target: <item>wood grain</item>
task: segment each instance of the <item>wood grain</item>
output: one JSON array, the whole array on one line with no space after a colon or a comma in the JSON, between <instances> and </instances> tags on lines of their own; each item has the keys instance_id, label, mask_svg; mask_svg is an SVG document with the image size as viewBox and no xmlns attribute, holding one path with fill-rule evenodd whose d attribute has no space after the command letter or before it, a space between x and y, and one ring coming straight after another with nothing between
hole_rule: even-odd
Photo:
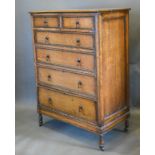
<instances>
[{"instance_id":1,"label":"wood grain","mask_svg":"<svg viewBox=\"0 0 155 155\"><path fill-rule=\"evenodd\" d=\"M59 65L61 66L74 68L84 70L88 70L92 72L94 72L94 56L92 55L82 54L78 53L70 52L60 50L56 50L40 49L39 48L36 50L37 56L37 60L38 62L42 62L50 64Z\"/></svg>"},{"instance_id":2,"label":"wood grain","mask_svg":"<svg viewBox=\"0 0 155 155\"><path fill-rule=\"evenodd\" d=\"M83 29L92 29L94 28L93 17L63 17L63 26L61 27L65 28L69 28L74 29L72 28Z\"/></svg>"},{"instance_id":3,"label":"wood grain","mask_svg":"<svg viewBox=\"0 0 155 155\"><path fill-rule=\"evenodd\" d=\"M57 16L55 17L50 16L52 17L48 17L44 16L46 17L34 17L33 22L34 20L34 27L44 27L48 28L52 27L51 28L53 27L57 28L55 27L59 27L59 19Z\"/></svg>"},{"instance_id":4,"label":"wood grain","mask_svg":"<svg viewBox=\"0 0 155 155\"><path fill-rule=\"evenodd\" d=\"M46 106L50 109L51 108L68 114L81 118L91 121L96 121L95 107L95 103L92 102L88 100L73 96L71 96L64 94L53 91L48 90L43 88L40 88L39 91L39 103L44 105Z\"/></svg>"},{"instance_id":5,"label":"wood grain","mask_svg":"<svg viewBox=\"0 0 155 155\"><path fill-rule=\"evenodd\" d=\"M70 46L74 47L83 48L93 49L94 47L94 43L93 36L88 34L72 34L62 33L50 32L46 32L36 31L35 35L36 33L35 40L36 38L36 43L45 44L57 45L66 46Z\"/></svg>"},{"instance_id":6,"label":"wood grain","mask_svg":"<svg viewBox=\"0 0 155 155\"><path fill-rule=\"evenodd\" d=\"M40 68L39 66L38 71L38 75L39 81L40 81L47 84L58 86L62 87L67 89L67 88L72 90L73 91L75 90L80 92L96 96L95 91L96 88L95 81L94 77L86 76L72 73L68 72L61 71L52 69Z\"/></svg>"},{"instance_id":7,"label":"wood grain","mask_svg":"<svg viewBox=\"0 0 155 155\"><path fill-rule=\"evenodd\" d=\"M116 13L117 14L112 13L114 14L109 14L103 15L103 25L102 29L103 41L104 46L103 47L103 55L102 59L103 67L103 80L103 86L104 92L103 96L105 116L112 114L125 106L126 106L127 102L126 97L126 88L127 90L126 83L127 81L126 76L126 50L125 46L126 42L125 38L127 34L126 35L125 28L126 25L125 20L125 14L123 17L122 14Z\"/></svg>"}]
</instances>

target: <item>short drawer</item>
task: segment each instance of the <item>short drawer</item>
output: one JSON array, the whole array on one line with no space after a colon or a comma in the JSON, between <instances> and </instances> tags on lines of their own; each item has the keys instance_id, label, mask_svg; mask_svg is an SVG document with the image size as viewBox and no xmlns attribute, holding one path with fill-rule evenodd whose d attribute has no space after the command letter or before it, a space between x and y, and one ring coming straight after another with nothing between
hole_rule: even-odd
<instances>
[{"instance_id":1,"label":"short drawer","mask_svg":"<svg viewBox=\"0 0 155 155\"><path fill-rule=\"evenodd\" d=\"M34 17L33 19L34 27L41 27L54 28L58 28L59 26L59 18L56 16L49 16L51 17L48 16L46 17Z\"/></svg>"},{"instance_id":2,"label":"short drawer","mask_svg":"<svg viewBox=\"0 0 155 155\"><path fill-rule=\"evenodd\" d=\"M96 121L96 112L95 103L89 100L78 97L72 96L58 92L49 90L44 88L39 88L39 103L44 106L45 106L46 110L55 110L60 111L66 114L80 118L82 118L89 121Z\"/></svg>"},{"instance_id":3,"label":"short drawer","mask_svg":"<svg viewBox=\"0 0 155 155\"><path fill-rule=\"evenodd\" d=\"M37 56L37 60L38 62L42 62L50 64L58 65L68 67L79 69L86 70L88 70L92 72L94 71L94 57L93 55L76 53L69 52L65 51L57 50L39 49L40 48L36 49Z\"/></svg>"},{"instance_id":4,"label":"short drawer","mask_svg":"<svg viewBox=\"0 0 155 155\"><path fill-rule=\"evenodd\" d=\"M36 31L35 34L35 42L39 44L53 45L64 46L77 47L81 48L94 49L94 42L93 35L87 34L71 34L55 32Z\"/></svg>"},{"instance_id":5,"label":"short drawer","mask_svg":"<svg viewBox=\"0 0 155 155\"><path fill-rule=\"evenodd\" d=\"M72 91L76 91L87 94L94 95L95 95L95 78L91 76L88 76L65 71L45 68L39 67L38 70L38 75L39 81L44 83L64 88L64 89L68 89Z\"/></svg>"},{"instance_id":6,"label":"short drawer","mask_svg":"<svg viewBox=\"0 0 155 155\"><path fill-rule=\"evenodd\" d=\"M94 17L63 17L63 28L80 29L94 29Z\"/></svg>"}]
</instances>

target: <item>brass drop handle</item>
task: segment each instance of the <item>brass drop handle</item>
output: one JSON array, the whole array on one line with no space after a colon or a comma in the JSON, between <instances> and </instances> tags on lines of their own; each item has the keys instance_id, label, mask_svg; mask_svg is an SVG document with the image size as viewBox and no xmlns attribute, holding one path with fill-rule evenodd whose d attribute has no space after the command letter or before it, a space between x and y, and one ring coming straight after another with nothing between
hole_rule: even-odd
<instances>
[{"instance_id":1,"label":"brass drop handle","mask_svg":"<svg viewBox=\"0 0 155 155\"><path fill-rule=\"evenodd\" d=\"M83 106L80 105L79 108L79 112L83 112Z\"/></svg>"},{"instance_id":2,"label":"brass drop handle","mask_svg":"<svg viewBox=\"0 0 155 155\"><path fill-rule=\"evenodd\" d=\"M48 24L48 21L46 20L44 20L44 24Z\"/></svg>"},{"instance_id":3,"label":"brass drop handle","mask_svg":"<svg viewBox=\"0 0 155 155\"><path fill-rule=\"evenodd\" d=\"M76 63L81 63L81 59L79 58L78 57L76 61L78 62Z\"/></svg>"},{"instance_id":4,"label":"brass drop handle","mask_svg":"<svg viewBox=\"0 0 155 155\"><path fill-rule=\"evenodd\" d=\"M83 84L82 83L80 80L78 83L78 88L81 88Z\"/></svg>"},{"instance_id":5,"label":"brass drop handle","mask_svg":"<svg viewBox=\"0 0 155 155\"><path fill-rule=\"evenodd\" d=\"M48 100L48 102L51 106L53 102L52 99L52 98L49 97Z\"/></svg>"},{"instance_id":6,"label":"brass drop handle","mask_svg":"<svg viewBox=\"0 0 155 155\"><path fill-rule=\"evenodd\" d=\"M47 79L49 80L47 81L51 81L52 78L51 75L48 75Z\"/></svg>"},{"instance_id":7,"label":"brass drop handle","mask_svg":"<svg viewBox=\"0 0 155 155\"><path fill-rule=\"evenodd\" d=\"M45 38L45 42L48 42L49 41L49 37L47 35Z\"/></svg>"},{"instance_id":8,"label":"brass drop handle","mask_svg":"<svg viewBox=\"0 0 155 155\"><path fill-rule=\"evenodd\" d=\"M49 61L50 59L50 55L46 55L46 61Z\"/></svg>"},{"instance_id":9,"label":"brass drop handle","mask_svg":"<svg viewBox=\"0 0 155 155\"><path fill-rule=\"evenodd\" d=\"M76 59L77 65L81 65L81 60L82 59L78 58Z\"/></svg>"},{"instance_id":10,"label":"brass drop handle","mask_svg":"<svg viewBox=\"0 0 155 155\"><path fill-rule=\"evenodd\" d=\"M76 21L76 28L79 28L80 26L80 22L78 21Z\"/></svg>"},{"instance_id":11,"label":"brass drop handle","mask_svg":"<svg viewBox=\"0 0 155 155\"><path fill-rule=\"evenodd\" d=\"M80 38L76 39L76 42L79 47L80 43L80 39L78 39Z\"/></svg>"}]
</instances>

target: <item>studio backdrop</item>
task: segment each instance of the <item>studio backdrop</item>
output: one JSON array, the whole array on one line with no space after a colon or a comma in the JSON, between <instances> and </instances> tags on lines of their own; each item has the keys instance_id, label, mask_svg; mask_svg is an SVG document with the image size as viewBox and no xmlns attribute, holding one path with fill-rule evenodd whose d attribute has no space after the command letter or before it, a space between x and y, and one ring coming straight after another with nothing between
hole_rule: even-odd
<instances>
[{"instance_id":1,"label":"studio backdrop","mask_svg":"<svg viewBox=\"0 0 155 155\"><path fill-rule=\"evenodd\" d=\"M32 104L35 100L36 96L35 89L35 83L33 57L32 37L31 24L31 19L29 13L31 11L37 10L41 10L74 9L85 9L108 8L131 8L130 14L129 33L129 52L130 74L130 101L131 105L135 106L139 106L139 97L140 91L139 87L140 67L139 68L140 60L140 4L140 0L107 0L109 1L103 0L97 0L99 1L91 0L75 0L77 1L69 0L16 0L16 10L15 14L16 20L15 32L16 36L16 103L19 104L25 104L23 103Z\"/></svg>"}]
</instances>

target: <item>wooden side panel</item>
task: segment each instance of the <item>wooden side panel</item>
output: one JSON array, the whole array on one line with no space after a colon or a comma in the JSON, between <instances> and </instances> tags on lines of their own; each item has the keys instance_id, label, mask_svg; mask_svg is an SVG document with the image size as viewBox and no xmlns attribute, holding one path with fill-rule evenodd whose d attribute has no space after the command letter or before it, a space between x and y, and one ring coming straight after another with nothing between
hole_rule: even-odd
<instances>
[{"instance_id":1,"label":"wooden side panel","mask_svg":"<svg viewBox=\"0 0 155 155\"><path fill-rule=\"evenodd\" d=\"M95 96L96 94L95 92L96 86L94 77L82 75L68 72L58 70L43 68L38 68L38 71L39 81L43 82L43 83L56 86L61 87L72 90L73 91L78 91L78 92L87 94Z\"/></svg>"},{"instance_id":2,"label":"wooden side panel","mask_svg":"<svg viewBox=\"0 0 155 155\"><path fill-rule=\"evenodd\" d=\"M80 69L87 70L94 72L94 56L92 55L83 54L79 53L70 52L59 50L52 50L37 48L39 49L36 49L37 56L37 60L38 62L42 62L50 64L58 65L68 67Z\"/></svg>"},{"instance_id":3,"label":"wooden side panel","mask_svg":"<svg viewBox=\"0 0 155 155\"><path fill-rule=\"evenodd\" d=\"M40 104L44 105L50 110L54 109L65 113L69 115L70 113L70 115L85 119L90 121L94 121L95 123L96 119L95 104L95 103L91 101L81 98L60 93L53 91L48 90L43 88L39 88L39 100Z\"/></svg>"},{"instance_id":4,"label":"wooden side panel","mask_svg":"<svg viewBox=\"0 0 155 155\"><path fill-rule=\"evenodd\" d=\"M128 90L127 83L128 83L127 74L128 70L127 69L127 57L128 53L126 49L126 41L127 36L126 27L127 22L126 21L126 12L121 13L117 12L115 13L108 13L103 15L102 22L102 52L102 81L103 88L102 89L104 90L103 97L104 108L104 112L103 112L105 117L112 114L117 111L127 106L127 88Z\"/></svg>"}]
</instances>

